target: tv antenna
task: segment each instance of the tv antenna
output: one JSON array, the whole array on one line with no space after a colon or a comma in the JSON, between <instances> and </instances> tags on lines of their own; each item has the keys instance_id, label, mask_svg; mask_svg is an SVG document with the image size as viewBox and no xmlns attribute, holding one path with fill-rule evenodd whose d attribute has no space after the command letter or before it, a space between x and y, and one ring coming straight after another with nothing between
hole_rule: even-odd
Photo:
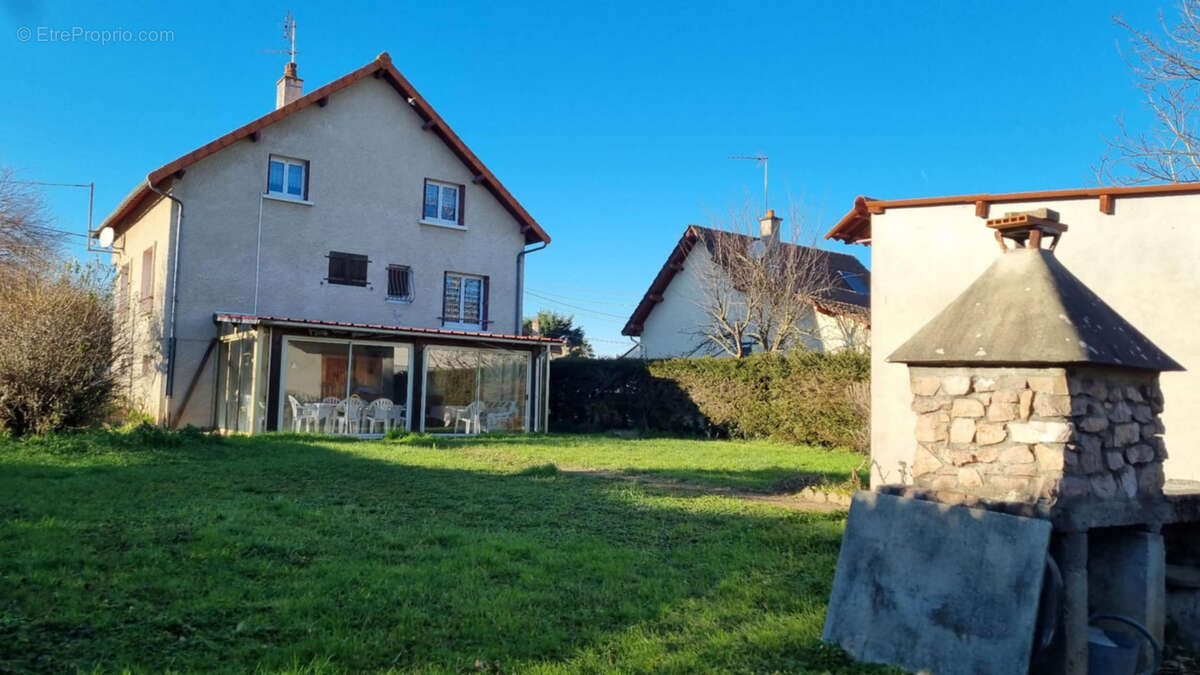
<instances>
[{"instance_id":1,"label":"tv antenna","mask_svg":"<svg viewBox=\"0 0 1200 675\"><path fill-rule=\"evenodd\" d=\"M295 57L298 53L295 46L296 40L296 22L292 14L289 10L285 16L283 24L283 38L288 45L287 49L280 50L276 49L270 50L263 50L267 53L286 54L289 56L289 62L295 64Z\"/></svg>"},{"instance_id":2,"label":"tv antenna","mask_svg":"<svg viewBox=\"0 0 1200 675\"><path fill-rule=\"evenodd\" d=\"M764 154L755 154L757 155L739 156L730 156L729 159L736 160L752 160L757 162L761 162L764 170L763 186L764 196L764 212L769 208L768 193L768 156Z\"/></svg>"}]
</instances>

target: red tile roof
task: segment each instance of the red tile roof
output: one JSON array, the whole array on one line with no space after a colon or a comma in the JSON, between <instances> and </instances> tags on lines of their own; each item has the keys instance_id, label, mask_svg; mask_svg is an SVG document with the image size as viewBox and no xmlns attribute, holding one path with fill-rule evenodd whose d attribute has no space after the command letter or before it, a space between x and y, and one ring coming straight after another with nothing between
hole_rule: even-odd
<instances>
[{"instance_id":1,"label":"red tile roof","mask_svg":"<svg viewBox=\"0 0 1200 675\"><path fill-rule=\"evenodd\" d=\"M963 204L975 204L978 217L987 218L990 204L1097 198L1099 208L1103 213L1113 214L1113 202L1118 197L1132 197L1166 195L1193 194L1200 193L1200 182L1129 186L1105 186L1086 188L992 194L979 194L895 200L879 200L861 196L856 199L853 207L824 237L850 243L860 243L869 244L871 236L871 215L885 212L888 208L898 208Z\"/></svg>"},{"instance_id":2,"label":"red tile roof","mask_svg":"<svg viewBox=\"0 0 1200 675\"><path fill-rule=\"evenodd\" d=\"M167 179L194 163L251 135L272 124L314 103L324 104L328 96L368 76L374 76L387 80L405 100L411 100L411 105L426 123L475 174L475 182L483 184L519 222L527 243L550 242L550 237L482 162L463 142L392 63L389 55L384 51L372 62L191 152L184 155L150 173L147 180L161 188ZM100 227L111 226L119 231L129 216L155 195L144 182L138 187L101 223Z\"/></svg>"},{"instance_id":3,"label":"red tile roof","mask_svg":"<svg viewBox=\"0 0 1200 675\"><path fill-rule=\"evenodd\" d=\"M214 321L219 323L279 325L291 324L398 333L453 337L463 337L551 344L555 345L564 343L563 339L540 336L517 335L471 331L426 328L313 319L254 315L233 313L215 313Z\"/></svg>"}]
</instances>

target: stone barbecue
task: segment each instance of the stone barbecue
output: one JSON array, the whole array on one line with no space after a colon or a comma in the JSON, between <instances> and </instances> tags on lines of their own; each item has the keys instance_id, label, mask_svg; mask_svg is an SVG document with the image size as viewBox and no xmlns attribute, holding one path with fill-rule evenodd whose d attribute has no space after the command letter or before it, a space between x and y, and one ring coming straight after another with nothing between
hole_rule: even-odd
<instances>
[{"instance_id":1,"label":"stone barbecue","mask_svg":"<svg viewBox=\"0 0 1200 675\"><path fill-rule=\"evenodd\" d=\"M851 509L824 635L861 658L939 672L1005 672L1087 673L1090 617L1098 613L1133 618L1161 641L1166 623L1166 555L1195 564L1174 542L1193 541L1200 518L1200 492L1164 493L1163 397L1158 374L1183 368L1080 281L1053 254L1067 228L1051 210L1008 214L987 222L1002 250L995 261L961 294L887 359L908 365L915 423L913 463L906 468L906 484L878 486L876 495L857 494ZM1200 594L1197 590L1182 617L1184 639L1200 644ZM1003 610L1013 625L991 626L985 617ZM1004 604L1019 588L1042 598ZM940 567L914 577L911 565ZM989 584L1013 589L999 595Z\"/></svg>"}]
</instances>

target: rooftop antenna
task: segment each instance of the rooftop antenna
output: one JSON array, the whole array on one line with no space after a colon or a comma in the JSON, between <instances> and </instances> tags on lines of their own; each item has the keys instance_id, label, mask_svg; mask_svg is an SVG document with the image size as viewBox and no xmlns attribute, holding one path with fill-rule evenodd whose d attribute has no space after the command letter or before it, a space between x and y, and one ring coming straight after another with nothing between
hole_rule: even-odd
<instances>
[{"instance_id":1,"label":"rooftop antenna","mask_svg":"<svg viewBox=\"0 0 1200 675\"><path fill-rule=\"evenodd\" d=\"M298 53L295 46L296 40L296 22L292 14L289 10L285 16L283 24L283 37L288 45L288 49L278 50L263 50L267 53L286 54L289 56L289 63L295 64L295 57Z\"/></svg>"},{"instance_id":2,"label":"rooftop antenna","mask_svg":"<svg viewBox=\"0 0 1200 675\"><path fill-rule=\"evenodd\" d=\"M769 208L768 193L768 156L764 154L756 154L758 155L740 156L730 156L729 159L736 160L752 160L757 162L761 162L764 170L763 188L764 192L764 213Z\"/></svg>"}]
</instances>

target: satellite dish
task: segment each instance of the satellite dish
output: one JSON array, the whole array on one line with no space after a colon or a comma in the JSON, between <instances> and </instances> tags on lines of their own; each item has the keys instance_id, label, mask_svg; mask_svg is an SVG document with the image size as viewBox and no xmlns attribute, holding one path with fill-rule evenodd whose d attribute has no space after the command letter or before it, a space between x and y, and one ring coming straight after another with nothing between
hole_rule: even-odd
<instances>
[{"instance_id":1,"label":"satellite dish","mask_svg":"<svg viewBox=\"0 0 1200 675\"><path fill-rule=\"evenodd\" d=\"M106 226L99 231L97 238L100 246L106 248L110 248L113 244L115 236L115 233L112 227Z\"/></svg>"}]
</instances>

